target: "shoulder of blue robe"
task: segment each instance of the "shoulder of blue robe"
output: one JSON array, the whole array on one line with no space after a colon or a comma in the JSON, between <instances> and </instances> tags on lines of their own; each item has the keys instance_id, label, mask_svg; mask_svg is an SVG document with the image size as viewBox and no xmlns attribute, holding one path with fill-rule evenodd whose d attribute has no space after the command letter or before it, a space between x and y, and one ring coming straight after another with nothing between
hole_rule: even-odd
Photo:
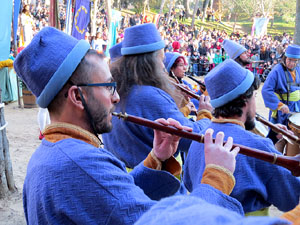
<instances>
[{"instance_id":1,"label":"shoulder of blue robe","mask_svg":"<svg viewBox=\"0 0 300 225\"><path fill-rule=\"evenodd\" d=\"M234 175L236 179L236 184L231 195L239 200L243 205L245 211L247 212L256 210L273 204L281 210L286 211L290 210L298 204L300 192L300 182L299 178L292 176L290 172L285 168L256 159L239 154L237 157L236 168ZM234 143L241 144L250 147L273 153L280 154L274 147L270 139L261 137L243 129L237 125L229 124L217 124L213 123L209 126L215 130L214 136L219 131L223 130L226 140L228 136L234 137ZM193 142L189 150L184 169L184 182L188 190L192 191L201 180L205 166L205 162L203 148L203 144ZM247 197L244 193L251 193L252 198ZM281 190L285 190L283 194Z\"/></svg>"},{"instance_id":2,"label":"shoulder of blue robe","mask_svg":"<svg viewBox=\"0 0 300 225\"><path fill-rule=\"evenodd\" d=\"M197 225L257 225L255 224L266 225L279 225L290 224L288 221L276 218L266 217L245 217L240 214L222 207L209 203L202 199L194 196L176 196L164 199L155 205L138 220L134 225L143 225L141 224L156 225L164 224L173 225L175 224L186 225L194 224Z\"/></svg>"},{"instance_id":3,"label":"shoulder of blue robe","mask_svg":"<svg viewBox=\"0 0 300 225\"><path fill-rule=\"evenodd\" d=\"M262 88L262 96L266 107L267 107L273 110L276 110L280 101L276 95L275 96L275 91L287 92L286 91L286 81L284 71L282 65L278 64L272 70L268 75L268 76Z\"/></svg>"},{"instance_id":4,"label":"shoulder of blue robe","mask_svg":"<svg viewBox=\"0 0 300 225\"><path fill-rule=\"evenodd\" d=\"M155 120L159 118L172 118L180 122L182 125L192 127L194 132L198 132L204 128L209 123L209 119L204 119L194 122L184 117L184 115L180 112L171 96L161 89L151 86L142 86L135 85L132 88L127 98L118 103L116 109L117 112L124 111L130 114L151 120ZM126 165L132 168L144 160L152 148L154 134L153 133L153 129L148 128L128 122L113 118L112 122L114 129L109 133L102 135L106 148L120 159L126 163ZM187 151L190 145L191 141L187 139L181 139L178 150L183 151Z\"/></svg>"},{"instance_id":5,"label":"shoulder of blue robe","mask_svg":"<svg viewBox=\"0 0 300 225\"><path fill-rule=\"evenodd\" d=\"M67 224L71 222L78 224L132 224L146 211L156 202L145 195L142 189L134 184L136 178L138 183L142 183L142 176L146 174L145 179L149 179L152 175L150 169L143 167L138 168L133 173L134 177L126 173L124 164L117 159L110 153L103 149L99 149L92 146L81 141L73 139L66 139L55 143L51 143L43 140L42 144L33 155L29 163L23 191L24 208L26 219L29 224L55 224L59 223L63 224ZM174 180L172 175L164 174L160 181L167 196L170 195L168 184ZM147 192L153 195L157 194L157 190L152 191L149 186ZM158 172L154 172L152 177L154 183ZM154 189L159 189L159 185L154 185ZM171 177L167 183L168 177Z\"/></svg>"}]
</instances>

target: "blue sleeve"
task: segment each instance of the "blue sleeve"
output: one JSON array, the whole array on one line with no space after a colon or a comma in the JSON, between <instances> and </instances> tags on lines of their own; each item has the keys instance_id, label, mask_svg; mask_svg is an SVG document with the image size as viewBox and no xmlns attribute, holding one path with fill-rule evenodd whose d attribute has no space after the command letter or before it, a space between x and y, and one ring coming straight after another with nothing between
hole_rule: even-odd
<instances>
[{"instance_id":1,"label":"blue sleeve","mask_svg":"<svg viewBox=\"0 0 300 225\"><path fill-rule=\"evenodd\" d=\"M165 197L166 197L170 196L174 194L179 190L180 184L179 180L169 173L170 172L164 171L160 171L148 168L143 165L144 161L143 161L138 165L136 166L130 174L134 177L134 181L136 185L140 187L148 197L154 200L159 200Z\"/></svg>"},{"instance_id":2,"label":"blue sleeve","mask_svg":"<svg viewBox=\"0 0 300 225\"><path fill-rule=\"evenodd\" d=\"M152 99L148 99L151 100L147 102L149 108L149 112L153 114L153 113L157 115L157 118L172 118L180 122L182 126L187 126L193 128L193 132L199 133L202 130L210 123L210 119L204 119L194 122L185 117L184 116L180 111L176 105L173 99L166 93L162 91L158 91L157 94L154 94ZM181 151L187 152L189 148L192 141L188 139L182 138L180 141L178 149Z\"/></svg>"},{"instance_id":3,"label":"blue sleeve","mask_svg":"<svg viewBox=\"0 0 300 225\"><path fill-rule=\"evenodd\" d=\"M264 167L266 174L269 174L269 179L266 183L267 201L274 205L280 210L285 212L291 210L296 207L299 203L300 195L300 178L292 175L290 171L280 166L275 165L267 163L266 162ZM266 144L269 149L273 149L275 153L281 154L275 150L271 142L269 140Z\"/></svg>"},{"instance_id":4,"label":"blue sleeve","mask_svg":"<svg viewBox=\"0 0 300 225\"><path fill-rule=\"evenodd\" d=\"M275 67L274 68L269 74L265 82L264 83L262 90L262 95L264 102L265 106L271 109L272 110L276 110L280 101L279 100L277 96L275 94L275 90L279 89L277 88L278 85L280 73L279 68L280 65L277 66Z\"/></svg>"}]
</instances>

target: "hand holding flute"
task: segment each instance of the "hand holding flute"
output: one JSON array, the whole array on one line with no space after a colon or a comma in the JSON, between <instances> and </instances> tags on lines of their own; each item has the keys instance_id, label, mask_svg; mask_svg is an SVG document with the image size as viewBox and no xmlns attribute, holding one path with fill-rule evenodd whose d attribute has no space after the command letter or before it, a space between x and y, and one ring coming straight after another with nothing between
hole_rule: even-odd
<instances>
[{"instance_id":1,"label":"hand holding flute","mask_svg":"<svg viewBox=\"0 0 300 225\"><path fill-rule=\"evenodd\" d=\"M224 139L224 132L219 132L216 136L215 143L212 137L214 131L212 129L208 129L204 135L205 151L205 161L206 165L211 164L217 165L223 167L227 169L233 173L235 169L236 162L235 158L240 148L236 147L231 151L233 143L233 139L229 138L225 144L223 143ZM176 151L179 143L180 137L174 134L164 132L160 130L154 129L153 154L158 159L162 162L170 158ZM181 131L190 132L192 131L192 128L183 126L177 121L171 118L167 119L160 118L155 121L162 126L167 126Z\"/></svg>"},{"instance_id":2,"label":"hand holding flute","mask_svg":"<svg viewBox=\"0 0 300 225\"><path fill-rule=\"evenodd\" d=\"M274 164L284 167L292 172L293 176L300 176L300 155L293 157L284 156L273 153L271 153L256 149L237 144L232 145L240 148L240 153L248 156L252 157ZM143 118L137 117L131 115L119 113L113 113L113 115L123 119L127 121L132 122L144 126L154 129L161 130L165 132L173 134L182 137L193 140L203 143L204 139L203 135L200 135L196 133L183 131L174 128L169 126L164 126L160 124Z\"/></svg>"}]
</instances>

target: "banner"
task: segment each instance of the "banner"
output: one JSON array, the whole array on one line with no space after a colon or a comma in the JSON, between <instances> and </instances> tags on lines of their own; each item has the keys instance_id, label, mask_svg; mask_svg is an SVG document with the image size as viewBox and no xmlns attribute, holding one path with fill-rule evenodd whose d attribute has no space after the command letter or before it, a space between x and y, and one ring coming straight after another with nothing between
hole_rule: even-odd
<instances>
[{"instance_id":1,"label":"banner","mask_svg":"<svg viewBox=\"0 0 300 225\"><path fill-rule=\"evenodd\" d=\"M149 11L144 11L143 19L142 23L152 23L156 24L157 14Z\"/></svg>"},{"instance_id":2,"label":"banner","mask_svg":"<svg viewBox=\"0 0 300 225\"><path fill-rule=\"evenodd\" d=\"M71 35L72 21L71 23L72 19L72 0L67 0L67 4L66 17L66 27L65 32L70 35Z\"/></svg>"},{"instance_id":3,"label":"banner","mask_svg":"<svg viewBox=\"0 0 300 225\"><path fill-rule=\"evenodd\" d=\"M12 15L13 7L12 0L2 0L1 3L2 3L0 9L0 57L0 61L7 60L9 56L10 52L11 31Z\"/></svg>"},{"instance_id":4,"label":"banner","mask_svg":"<svg viewBox=\"0 0 300 225\"><path fill-rule=\"evenodd\" d=\"M80 39L84 39L85 33L87 32L87 28L90 20L90 0L76 0L76 3L74 16L72 30L72 36L80 40Z\"/></svg>"},{"instance_id":5,"label":"banner","mask_svg":"<svg viewBox=\"0 0 300 225\"><path fill-rule=\"evenodd\" d=\"M14 10L13 25L13 34L14 42L16 42L17 38L18 22L19 18L19 14L20 10L21 0L14 0Z\"/></svg>"},{"instance_id":6,"label":"banner","mask_svg":"<svg viewBox=\"0 0 300 225\"><path fill-rule=\"evenodd\" d=\"M118 27L121 20L122 19L121 12L116 10L112 10L112 17L111 15L112 20L110 25L108 38L109 42L107 47L105 53L107 56L109 53L109 49L116 44L117 35L118 35L117 31L117 27Z\"/></svg>"},{"instance_id":7,"label":"banner","mask_svg":"<svg viewBox=\"0 0 300 225\"><path fill-rule=\"evenodd\" d=\"M267 27L269 20L269 18L254 18L254 20L252 28L251 35L256 37L260 37L266 34L267 34Z\"/></svg>"}]
</instances>

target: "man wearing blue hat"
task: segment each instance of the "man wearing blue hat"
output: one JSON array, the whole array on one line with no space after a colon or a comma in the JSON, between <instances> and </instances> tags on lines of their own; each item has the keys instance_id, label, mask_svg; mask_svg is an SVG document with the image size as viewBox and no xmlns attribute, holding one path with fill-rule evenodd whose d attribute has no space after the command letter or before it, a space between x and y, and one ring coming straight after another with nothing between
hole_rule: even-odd
<instances>
[{"instance_id":1,"label":"man wearing blue hat","mask_svg":"<svg viewBox=\"0 0 300 225\"><path fill-rule=\"evenodd\" d=\"M208 74L205 78L205 82L208 93L211 98L211 104L215 109L213 114L214 116L207 128L211 128L216 131L223 131L225 135L225 139L229 136L233 137L235 143L277 154L281 154L275 148L271 140L257 135L249 131L255 127L254 121L256 110L255 99L257 90L259 86L259 80L248 70L242 67L232 59L228 59L222 63ZM266 215L268 207L273 204L281 211L287 211L292 209L299 203L300 191L300 178L295 177L286 169L257 159L242 155L237 156L237 166L234 175L236 179L236 185L230 195L240 201L243 206L245 213L257 211L255 215ZM189 191L193 191L198 181L201 180L205 166L205 160L203 148L203 144L197 142L193 142L189 150L184 169L184 183Z\"/></svg>"},{"instance_id":2,"label":"man wearing blue hat","mask_svg":"<svg viewBox=\"0 0 300 225\"><path fill-rule=\"evenodd\" d=\"M271 122L276 123L280 123L286 125L288 124L288 119L289 113L294 112L300 112L300 67L298 66L298 62L300 58L300 46L296 45L289 45L286 50L285 54L282 58L281 63L276 65L268 75L266 80L262 89L262 94L264 101L266 107L270 108L270 114L269 118ZM273 136L271 135L272 139L276 139Z\"/></svg>"},{"instance_id":3,"label":"man wearing blue hat","mask_svg":"<svg viewBox=\"0 0 300 225\"><path fill-rule=\"evenodd\" d=\"M210 101L202 96L199 102L198 121L194 122L185 117L180 111L178 107L183 100L177 101L178 97L175 87L170 81L165 72L165 68L163 63L165 42L162 39L155 25L150 23L135 26L125 29L125 32L121 50L122 56L117 62L111 65L111 72L118 85L118 91L121 100L116 106L116 112L125 112L152 120L159 118L172 118L178 121L185 126L192 127L195 132L199 132L208 124L211 114L206 109L211 109ZM148 128L126 123L117 118L113 118L112 122L115 128L112 132L102 135L105 147L126 164L127 167L133 168L137 165L148 155L152 148L153 138L153 130ZM177 153L180 151L187 152L191 141L183 138L180 142Z\"/></svg>"},{"instance_id":4,"label":"man wearing blue hat","mask_svg":"<svg viewBox=\"0 0 300 225\"><path fill-rule=\"evenodd\" d=\"M121 54L122 42L119 43L113 46L109 49L110 61L112 63L116 61L116 60L122 56Z\"/></svg>"},{"instance_id":5,"label":"man wearing blue hat","mask_svg":"<svg viewBox=\"0 0 300 225\"><path fill-rule=\"evenodd\" d=\"M229 56L230 58L234 60L242 66L244 67L249 64L251 63L251 61L248 53L246 48L243 46L234 41L227 39L226 38L223 42L223 47L226 52Z\"/></svg>"},{"instance_id":6,"label":"man wearing blue hat","mask_svg":"<svg viewBox=\"0 0 300 225\"><path fill-rule=\"evenodd\" d=\"M125 165L107 150L100 148L101 144L98 135L111 130L112 126L111 119L115 104L119 102L119 96L116 90L116 84L113 80L103 56L91 49L89 44L83 40L78 40L54 28L46 27L35 36L32 41L17 57L14 63L15 70L34 94L40 107L48 108L52 122L44 131L44 139L32 156L29 163L23 189L23 204L27 224L132 224L145 212L160 199L174 194L179 188L179 181L169 172L162 167L176 162L172 156L177 149L179 138L173 135L155 131L153 149L146 159L132 170L131 174L127 174ZM211 168L207 168L208 175L199 186L195 195L212 203L217 204L243 214L239 202L220 192L230 193L234 184L232 173L235 167L235 158L238 149L231 151L232 143L222 144L213 144L211 139L212 131L206 133L206 141L208 145L206 158L210 164L220 167L217 172ZM176 121L160 119L159 122L176 127L180 129L191 130L182 126ZM222 162L216 157L221 153L228 161ZM223 137L220 133L217 143L223 143ZM172 166L173 172L177 173L180 167ZM231 172L223 173L224 168Z\"/></svg>"}]
</instances>

